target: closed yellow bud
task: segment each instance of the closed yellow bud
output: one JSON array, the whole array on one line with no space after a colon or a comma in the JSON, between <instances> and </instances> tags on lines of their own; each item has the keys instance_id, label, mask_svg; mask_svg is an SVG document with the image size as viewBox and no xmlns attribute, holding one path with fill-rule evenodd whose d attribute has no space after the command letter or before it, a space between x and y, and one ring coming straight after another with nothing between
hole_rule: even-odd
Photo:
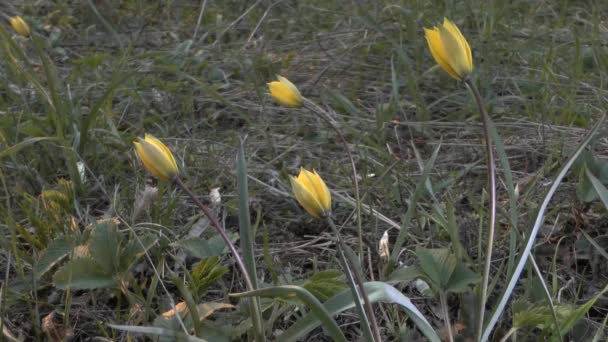
<instances>
[{"instance_id":1,"label":"closed yellow bud","mask_svg":"<svg viewBox=\"0 0 608 342\"><path fill-rule=\"evenodd\" d=\"M459 80L466 79L472 73L473 69L472 55L470 47L468 43L456 25L448 19L444 19L443 25L429 29L425 29L425 36L431 52L436 62L452 77Z\"/></svg>"},{"instance_id":2,"label":"closed yellow bud","mask_svg":"<svg viewBox=\"0 0 608 342\"><path fill-rule=\"evenodd\" d=\"M329 215L331 211L331 195L329 189L319 175L315 171L311 172L301 167L298 177L291 177L292 190L296 199L309 214L318 219Z\"/></svg>"},{"instance_id":3,"label":"closed yellow bud","mask_svg":"<svg viewBox=\"0 0 608 342\"><path fill-rule=\"evenodd\" d=\"M278 80L268 83L270 94L279 104L289 107L301 107L303 98L301 94L295 85L285 78L281 76L277 76Z\"/></svg>"},{"instance_id":4,"label":"closed yellow bud","mask_svg":"<svg viewBox=\"0 0 608 342\"><path fill-rule=\"evenodd\" d=\"M20 35L26 37L30 36L31 32L30 28L26 21L20 16L16 16L11 18L10 19L10 23L14 30Z\"/></svg>"},{"instance_id":5,"label":"closed yellow bud","mask_svg":"<svg viewBox=\"0 0 608 342\"><path fill-rule=\"evenodd\" d=\"M173 155L166 145L151 135L145 134L145 138L137 137L138 141L134 142L136 153L146 169L155 176L164 180L172 179L178 175L179 171Z\"/></svg>"}]
</instances>

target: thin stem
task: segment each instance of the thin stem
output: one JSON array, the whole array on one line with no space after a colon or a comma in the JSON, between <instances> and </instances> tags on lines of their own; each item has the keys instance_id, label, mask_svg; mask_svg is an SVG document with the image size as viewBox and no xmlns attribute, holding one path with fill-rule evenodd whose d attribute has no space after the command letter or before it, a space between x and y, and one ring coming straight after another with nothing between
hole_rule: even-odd
<instances>
[{"instance_id":1,"label":"thin stem","mask_svg":"<svg viewBox=\"0 0 608 342\"><path fill-rule=\"evenodd\" d=\"M201 202L183 182L179 177L175 177L172 181L188 194L193 201L201 210L209 220L212 226L220 235L232 253L245 281L248 292L254 290L252 283L247 270L236 248L225 231L220 224L215 216L211 212L208 207Z\"/></svg>"},{"instance_id":2,"label":"thin stem","mask_svg":"<svg viewBox=\"0 0 608 342\"><path fill-rule=\"evenodd\" d=\"M313 112L332 128L344 146L346 152L350 162L352 170L356 204L355 207L356 211L359 255L360 260L363 260L363 241L362 232L361 209L361 203L358 180L357 169L348 143L340 130L330 118L327 112L308 99L304 98L303 102L303 106Z\"/></svg>"},{"instance_id":3,"label":"thin stem","mask_svg":"<svg viewBox=\"0 0 608 342\"><path fill-rule=\"evenodd\" d=\"M479 313L477 325L477 340L481 339L484 322L485 309L487 297L487 291L489 280L495 227L496 211L496 187L495 164L491 139L489 116L484 106L479 92L471 78L466 78L465 83L473 94L478 106L479 111L481 115L484 129L484 135L486 151L486 155L488 179L489 207L488 226L486 241L486 249L481 288L479 295Z\"/></svg>"},{"instance_id":4,"label":"thin stem","mask_svg":"<svg viewBox=\"0 0 608 342\"><path fill-rule=\"evenodd\" d=\"M445 327L447 331L448 335L449 342L454 342L454 341L451 324L450 321L449 312L447 304L447 300L446 295L445 293L440 293L440 304L442 308L443 318L445 322Z\"/></svg>"},{"instance_id":5,"label":"thin stem","mask_svg":"<svg viewBox=\"0 0 608 342\"><path fill-rule=\"evenodd\" d=\"M365 312L359 312L363 319L370 317L366 320L371 324L371 333L369 330L370 326L362 323L363 331L369 334L369 337L373 337L372 341L382 341L371 303L366 293L363 279L357 268L355 263L356 261L349 258L347 253L345 253L347 247L341 237L338 229L332 219L328 215L327 220L338 242L338 251L344 270L347 274L349 282L356 304L357 309L361 307L360 296L363 298L364 304ZM367 311L367 317L365 314Z\"/></svg>"}]
</instances>

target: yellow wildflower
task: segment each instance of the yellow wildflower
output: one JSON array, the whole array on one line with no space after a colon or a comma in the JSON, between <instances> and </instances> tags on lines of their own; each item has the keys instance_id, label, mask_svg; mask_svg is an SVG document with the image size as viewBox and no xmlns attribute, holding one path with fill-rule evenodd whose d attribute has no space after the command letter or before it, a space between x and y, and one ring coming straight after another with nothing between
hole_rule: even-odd
<instances>
[{"instance_id":1,"label":"yellow wildflower","mask_svg":"<svg viewBox=\"0 0 608 342\"><path fill-rule=\"evenodd\" d=\"M431 52L436 62L452 77L459 80L466 79L472 73L473 69L472 55L470 47L468 43L456 25L448 19L444 19L443 25L429 29L425 29L425 36Z\"/></svg>"},{"instance_id":2,"label":"yellow wildflower","mask_svg":"<svg viewBox=\"0 0 608 342\"><path fill-rule=\"evenodd\" d=\"M277 76L278 81L275 81L268 83L270 94L279 104L289 107L301 107L303 98L296 86L287 79L281 76Z\"/></svg>"},{"instance_id":3,"label":"yellow wildflower","mask_svg":"<svg viewBox=\"0 0 608 342\"><path fill-rule=\"evenodd\" d=\"M151 135L145 134L145 138L138 137L138 141L134 142L136 153L146 169L155 176L164 180L172 179L178 175L179 171L173 155L166 145L156 138Z\"/></svg>"},{"instance_id":4,"label":"yellow wildflower","mask_svg":"<svg viewBox=\"0 0 608 342\"><path fill-rule=\"evenodd\" d=\"M315 171L311 172L301 167L298 177L291 177L292 190L297 200L309 214L318 219L325 216L329 215L331 211L331 195L329 189L319 175Z\"/></svg>"},{"instance_id":5,"label":"yellow wildflower","mask_svg":"<svg viewBox=\"0 0 608 342\"><path fill-rule=\"evenodd\" d=\"M31 35L31 30L29 26L25 20L20 16L17 16L10 18L10 23L13 28L18 34L22 36L27 37Z\"/></svg>"}]
</instances>

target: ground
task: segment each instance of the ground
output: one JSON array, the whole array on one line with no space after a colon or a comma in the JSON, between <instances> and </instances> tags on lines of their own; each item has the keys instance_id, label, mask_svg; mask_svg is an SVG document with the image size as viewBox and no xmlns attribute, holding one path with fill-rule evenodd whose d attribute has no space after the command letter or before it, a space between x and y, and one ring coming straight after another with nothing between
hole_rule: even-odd
<instances>
[{"instance_id":1,"label":"ground","mask_svg":"<svg viewBox=\"0 0 608 342\"><path fill-rule=\"evenodd\" d=\"M480 275L480 232L487 228L487 172L481 120L474 98L463 83L452 79L435 64L422 29L440 24L446 16L458 25L473 49L474 78L501 140L495 151L505 150L509 169L498 159L498 211L487 316L502 293L517 252L522 250L546 193L561 169L606 110L608 70L608 3L601 1L351 1L141 1L137 0L7 1L0 5L6 18L21 15L33 29L34 39L18 36L5 19L3 26L0 72L0 206L2 290L2 323L5 335L27 340L104 337L111 340L125 339L126 333L107 325L152 326L159 315L171 309L169 295L177 304L191 296L198 303L241 303L229 294L246 290L230 253L220 250L217 261L198 248L216 235L184 191L147 173L135 155L132 142L146 132L160 138L174 152L185 184L214 210L239 246L239 230L236 155L242 141L245 154L258 281L264 286L314 283L310 278L325 270L340 270L333 235L325 222L311 218L292 197L289 177L303 167L317 170L333 193L333 217L349 247L364 251L363 270L369 280L388 280L380 243L386 231L391 252L401 229L408 229L395 268L418 264L418 248L461 248L460 261ZM608 184L608 141L604 124L564 179L547 210L533 253L555 306L584 305L608 284L606 208L585 171L585 165L601 184ZM493 336L497 341L514 327L523 341L546 332L540 325L524 326L516 318L547 303L540 279L530 266L523 274ZM278 75L288 77L309 100L325 110L349 143L347 148L331 128L308 108L284 108L270 98L266 85ZM474 337L472 286L448 296L449 314L458 339ZM448 339L437 295L424 293L410 280L393 284L412 300L442 338ZM375 310L385 340L422 338L404 313L386 303ZM567 338L580 341L606 329L607 302L600 296L581 316ZM271 340L292 325L307 308L292 301L270 302L265 318ZM246 310L222 308L204 321L240 340L248 327ZM64 265L103 256L116 261L108 273L87 273L90 282L74 287ZM353 152L362 202L362 246L359 242L352 171L346 148ZM403 224L426 163L438 153L411 220ZM353 310L336 318L350 341L362 335ZM225 270L208 284L193 274L203 259ZM108 251L93 244L101 219L112 220L108 227ZM328 340L321 328L312 331L305 340ZM322 288L332 295L347 285L338 275L336 289ZM136 235L146 246L146 254L140 249ZM516 188L509 190L509 176Z\"/></svg>"}]
</instances>

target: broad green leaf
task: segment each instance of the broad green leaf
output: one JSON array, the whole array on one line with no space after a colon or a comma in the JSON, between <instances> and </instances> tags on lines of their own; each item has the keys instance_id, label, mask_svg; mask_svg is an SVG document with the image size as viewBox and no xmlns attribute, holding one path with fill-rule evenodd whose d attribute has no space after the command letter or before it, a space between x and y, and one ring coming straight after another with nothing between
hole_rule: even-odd
<instances>
[{"instance_id":1,"label":"broad green leaf","mask_svg":"<svg viewBox=\"0 0 608 342\"><path fill-rule=\"evenodd\" d=\"M226 244L218 234L208 239L197 238L181 240L171 244L174 246L183 248L190 253L195 257L201 259L214 256L220 256L224 255L226 248ZM235 234L231 234L231 240L236 242L237 235Z\"/></svg>"},{"instance_id":2,"label":"broad green leaf","mask_svg":"<svg viewBox=\"0 0 608 342\"><path fill-rule=\"evenodd\" d=\"M106 274L114 274L118 272L118 266L120 262L120 244L117 229L117 222L113 219L108 219L97 222L89 240L89 250L91 256L99 266L101 266Z\"/></svg>"},{"instance_id":3,"label":"broad green leaf","mask_svg":"<svg viewBox=\"0 0 608 342\"><path fill-rule=\"evenodd\" d=\"M450 253L448 249L436 249L416 248L416 254L419 260L421 270L437 291L446 291L451 277L456 267L457 261L454 255Z\"/></svg>"},{"instance_id":4,"label":"broad green leaf","mask_svg":"<svg viewBox=\"0 0 608 342\"><path fill-rule=\"evenodd\" d=\"M407 282L412 281L423 276L421 269L417 266L410 266L406 267L403 267L396 270L388 276L387 282L392 283Z\"/></svg>"},{"instance_id":5,"label":"broad green leaf","mask_svg":"<svg viewBox=\"0 0 608 342\"><path fill-rule=\"evenodd\" d=\"M317 326L322 324L333 341L343 342L347 341L344 335L337 324L331 317L330 313L318 299L303 287L291 285L290 285L267 288L241 293L230 295L238 298L243 297L250 297L254 296L275 298L298 299L306 305L311 311L309 314L315 322L319 322ZM341 292L350 295L350 289Z\"/></svg>"},{"instance_id":6,"label":"broad green leaf","mask_svg":"<svg viewBox=\"0 0 608 342\"><path fill-rule=\"evenodd\" d=\"M51 241L47 247L42 253L36 265L36 275L39 279L41 277L66 256L69 254L73 247L72 246L73 243L71 238L64 235L56 237L53 241Z\"/></svg>"},{"instance_id":7,"label":"broad green leaf","mask_svg":"<svg viewBox=\"0 0 608 342\"><path fill-rule=\"evenodd\" d=\"M380 302L390 304L398 304L426 337L433 342L440 342L441 340L430 324L423 315L410 300L399 291L393 287L383 282L366 282L365 288L371 302L373 303ZM281 335L277 340L283 342L292 342L297 341L303 338L311 331L321 325L321 322L312 312L302 317ZM332 316L354 307L354 302L349 289L346 289L324 303L324 309Z\"/></svg>"},{"instance_id":8,"label":"broad green leaf","mask_svg":"<svg viewBox=\"0 0 608 342\"><path fill-rule=\"evenodd\" d=\"M106 273L102 267L89 257L84 257L71 260L57 270L53 277L53 282L55 286L61 289L65 289L69 287L75 289L91 289L111 287L116 285L116 283L112 276Z\"/></svg>"},{"instance_id":9,"label":"broad green leaf","mask_svg":"<svg viewBox=\"0 0 608 342\"><path fill-rule=\"evenodd\" d=\"M470 269L462 262L457 262L456 266L447 284L446 291L459 293L469 290L470 286L480 281L480 275L474 272Z\"/></svg>"}]
</instances>

